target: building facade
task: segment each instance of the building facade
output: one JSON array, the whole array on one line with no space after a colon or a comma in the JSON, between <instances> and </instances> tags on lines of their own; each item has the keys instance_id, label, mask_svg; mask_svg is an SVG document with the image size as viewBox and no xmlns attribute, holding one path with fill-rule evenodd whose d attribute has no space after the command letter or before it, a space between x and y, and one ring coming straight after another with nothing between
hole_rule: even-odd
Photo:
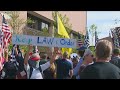
<instances>
[{"instance_id":1,"label":"building facade","mask_svg":"<svg viewBox=\"0 0 120 90\"><path fill-rule=\"evenodd\" d=\"M53 25L54 21L52 17L52 12L54 11L19 11L19 18L23 19L24 20L28 20L26 19L30 18L35 22L31 24L27 24L27 27L26 24L24 24L20 27L20 31L21 31L19 34L35 35L42 36L49 36L54 37L54 30ZM76 37L78 32L79 32L84 35L85 35L86 31L87 23L87 12L85 11L59 11L60 14L65 15L69 18L69 23L72 24L72 29L73 33L72 31L71 35L72 39L76 34ZM46 32L48 33L44 34L42 30L45 29L46 29ZM5 13L4 11L0 11L0 13L3 12L1 13ZM0 20L2 20L1 18ZM45 49L44 51L46 51ZM48 48L47 49L48 51Z\"/></svg>"}]
</instances>

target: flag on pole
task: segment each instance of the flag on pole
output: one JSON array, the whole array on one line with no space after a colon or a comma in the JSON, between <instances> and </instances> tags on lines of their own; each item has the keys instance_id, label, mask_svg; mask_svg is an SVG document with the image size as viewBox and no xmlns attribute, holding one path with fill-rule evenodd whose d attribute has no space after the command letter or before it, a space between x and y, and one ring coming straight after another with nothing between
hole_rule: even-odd
<instances>
[{"instance_id":1,"label":"flag on pole","mask_svg":"<svg viewBox=\"0 0 120 90\"><path fill-rule=\"evenodd\" d=\"M38 53L38 47L36 46L34 46L33 51L33 53Z\"/></svg>"},{"instance_id":2,"label":"flag on pole","mask_svg":"<svg viewBox=\"0 0 120 90\"><path fill-rule=\"evenodd\" d=\"M115 30L111 30L112 36L113 38L113 42L115 47L119 47L119 43L116 31Z\"/></svg>"},{"instance_id":3,"label":"flag on pole","mask_svg":"<svg viewBox=\"0 0 120 90\"><path fill-rule=\"evenodd\" d=\"M95 46L96 46L99 39L98 38L97 31L95 31Z\"/></svg>"},{"instance_id":4,"label":"flag on pole","mask_svg":"<svg viewBox=\"0 0 120 90\"><path fill-rule=\"evenodd\" d=\"M118 27L116 31L117 37L118 38L119 46L120 48L120 27Z\"/></svg>"},{"instance_id":5,"label":"flag on pole","mask_svg":"<svg viewBox=\"0 0 120 90\"><path fill-rule=\"evenodd\" d=\"M78 46L81 47L83 45L83 41L82 41L80 33L78 33Z\"/></svg>"},{"instance_id":6,"label":"flag on pole","mask_svg":"<svg viewBox=\"0 0 120 90\"><path fill-rule=\"evenodd\" d=\"M88 49L89 45L89 38L88 31L86 31L86 32L84 43L84 47L85 45Z\"/></svg>"},{"instance_id":7,"label":"flag on pole","mask_svg":"<svg viewBox=\"0 0 120 90\"><path fill-rule=\"evenodd\" d=\"M0 71L1 71L3 67L2 64L2 57L3 59L2 54L2 48L0 43Z\"/></svg>"},{"instance_id":8,"label":"flag on pole","mask_svg":"<svg viewBox=\"0 0 120 90\"><path fill-rule=\"evenodd\" d=\"M70 38L62 22L58 14L57 15L57 24L58 30L58 34L64 36L66 38Z\"/></svg>"},{"instance_id":9,"label":"flag on pole","mask_svg":"<svg viewBox=\"0 0 120 90\"><path fill-rule=\"evenodd\" d=\"M70 38L61 20L57 12L57 22L58 34L61 35L66 38L70 39ZM72 51L72 48L62 48L62 52L63 54L66 50L70 56L71 53Z\"/></svg>"},{"instance_id":10,"label":"flag on pole","mask_svg":"<svg viewBox=\"0 0 120 90\"><path fill-rule=\"evenodd\" d=\"M4 47L8 46L7 45L10 41L11 35L12 37L10 30L10 29L4 16L3 14L2 27L2 31L4 34L3 40L4 44Z\"/></svg>"}]
</instances>

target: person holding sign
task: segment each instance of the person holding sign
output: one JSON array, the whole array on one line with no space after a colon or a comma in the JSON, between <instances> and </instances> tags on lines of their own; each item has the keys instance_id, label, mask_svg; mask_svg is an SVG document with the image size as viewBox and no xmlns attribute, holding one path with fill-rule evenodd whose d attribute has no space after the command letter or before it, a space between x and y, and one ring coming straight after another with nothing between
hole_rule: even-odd
<instances>
[{"instance_id":1,"label":"person holding sign","mask_svg":"<svg viewBox=\"0 0 120 90\"><path fill-rule=\"evenodd\" d=\"M24 62L26 71L27 71L27 75L28 79L43 79L42 74L42 72L48 68L53 64L56 59L56 54L55 54L51 56L51 60L47 62L46 63L39 66L40 57L39 53L33 53L29 58L29 53L31 49L32 51L32 46L29 46L28 52L26 54Z\"/></svg>"}]
</instances>

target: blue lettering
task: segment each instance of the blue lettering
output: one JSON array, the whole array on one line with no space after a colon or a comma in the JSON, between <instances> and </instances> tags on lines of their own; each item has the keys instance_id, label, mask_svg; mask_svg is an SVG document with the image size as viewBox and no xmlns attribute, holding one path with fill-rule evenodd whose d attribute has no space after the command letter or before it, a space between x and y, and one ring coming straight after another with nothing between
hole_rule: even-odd
<instances>
[{"instance_id":1,"label":"blue lettering","mask_svg":"<svg viewBox=\"0 0 120 90\"><path fill-rule=\"evenodd\" d=\"M29 39L28 42L29 45L32 41L32 39Z\"/></svg>"},{"instance_id":2,"label":"blue lettering","mask_svg":"<svg viewBox=\"0 0 120 90\"><path fill-rule=\"evenodd\" d=\"M63 46L66 42L65 41L65 40L66 39L61 39L60 42Z\"/></svg>"},{"instance_id":3,"label":"blue lettering","mask_svg":"<svg viewBox=\"0 0 120 90\"><path fill-rule=\"evenodd\" d=\"M48 44L50 43L52 45L54 38L49 38L51 39L47 40Z\"/></svg>"},{"instance_id":4,"label":"blue lettering","mask_svg":"<svg viewBox=\"0 0 120 90\"><path fill-rule=\"evenodd\" d=\"M70 40L67 42L67 45L71 45Z\"/></svg>"},{"instance_id":5,"label":"blue lettering","mask_svg":"<svg viewBox=\"0 0 120 90\"><path fill-rule=\"evenodd\" d=\"M42 43L44 42L40 42L40 41L38 36L37 43Z\"/></svg>"},{"instance_id":6,"label":"blue lettering","mask_svg":"<svg viewBox=\"0 0 120 90\"><path fill-rule=\"evenodd\" d=\"M16 36L16 41L14 42L21 42L20 39L20 37Z\"/></svg>"},{"instance_id":7,"label":"blue lettering","mask_svg":"<svg viewBox=\"0 0 120 90\"><path fill-rule=\"evenodd\" d=\"M46 36L43 40L43 42L47 43L46 42Z\"/></svg>"},{"instance_id":8,"label":"blue lettering","mask_svg":"<svg viewBox=\"0 0 120 90\"><path fill-rule=\"evenodd\" d=\"M22 41L24 43L26 38L23 38Z\"/></svg>"},{"instance_id":9,"label":"blue lettering","mask_svg":"<svg viewBox=\"0 0 120 90\"><path fill-rule=\"evenodd\" d=\"M74 44L74 42L71 42L71 46L75 45Z\"/></svg>"}]
</instances>

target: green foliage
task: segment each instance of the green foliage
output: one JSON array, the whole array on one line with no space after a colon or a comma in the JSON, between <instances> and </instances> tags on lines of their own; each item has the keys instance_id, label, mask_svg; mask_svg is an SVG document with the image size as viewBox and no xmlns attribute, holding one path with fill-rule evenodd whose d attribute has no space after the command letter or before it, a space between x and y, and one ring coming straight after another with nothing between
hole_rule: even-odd
<instances>
[{"instance_id":1,"label":"green foliage","mask_svg":"<svg viewBox=\"0 0 120 90\"><path fill-rule=\"evenodd\" d=\"M89 31L92 37L92 46L93 44L93 39L95 35L95 30L96 32L97 26L94 24L93 23L90 27Z\"/></svg>"},{"instance_id":2,"label":"green foliage","mask_svg":"<svg viewBox=\"0 0 120 90\"><path fill-rule=\"evenodd\" d=\"M33 21L29 16L27 19L27 24L31 24L35 23L34 19Z\"/></svg>"},{"instance_id":3,"label":"green foliage","mask_svg":"<svg viewBox=\"0 0 120 90\"><path fill-rule=\"evenodd\" d=\"M54 21L53 25L54 23L54 36L59 38L63 37L57 33L57 12L58 14L59 15L61 20L67 31L69 36L70 36L72 29L72 24L69 23L69 18L65 15L60 14L58 11L53 11L52 13L52 17Z\"/></svg>"},{"instance_id":4,"label":"green foliage","mask_svg":"<svg viewBox=\"0 0 120 90\"><path fill-rule=\"evenodd\" d=\"M18 11L7 11L6 13L12 18L8 20L9 25L11 26L13 30L13 34L16 34L20 32L20 27L27 22L23 19L19 18L19 16L20 12Z\"/></svg>"},{"instance_id":5,"label":"green foliage","mask_svg":"<svg viewBox=\"0 0 120 90\"><path fill-rule=\"evenodd\" d=\"M95 57L95 47L94 46L90 46L89 48L92 52Z\"/></svg>"}]
</instances>

